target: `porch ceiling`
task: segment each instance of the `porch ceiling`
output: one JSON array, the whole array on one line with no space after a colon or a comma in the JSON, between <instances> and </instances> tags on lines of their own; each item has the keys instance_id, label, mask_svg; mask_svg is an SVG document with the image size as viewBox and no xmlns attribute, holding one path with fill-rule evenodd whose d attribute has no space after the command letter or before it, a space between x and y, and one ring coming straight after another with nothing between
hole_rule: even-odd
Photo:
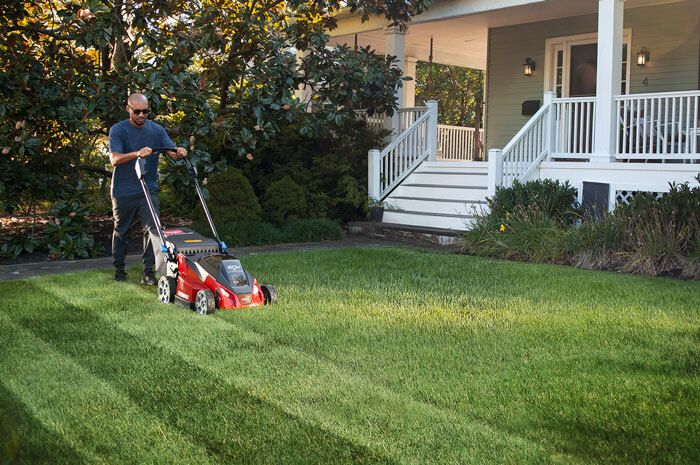
<instances>
[{"instance_id":1,"label":"porch ceiling","mask_svg":"<svg viewBox=\"0 0 700 465\"><path fill-rule=\"evenodd\" d=\"M453 12L468 11L465 5L479 2L470 2L466 0L447 0L437 2L428 12L416 18L409 24L405 44L406 57L428 62L430 53L430 39L433 38L433 62L485 70L486 65L488 28L499 27L580 15L597 13L598 0L534 0L526 4L510 7L502 7L483 12L456 16ZM331 45L340 44L354 46L356 33L359 46L370 46L379 53L384 53L386 44L383 26L384 22L376 18L362 24L358 18L346 15L341 15L338 29L332 31ZM666 3L673 3L685 0L625 0L625 8L633 8ZM492 6L504 5L508 2L490 0Z\"/></svg>"}]
</instances>

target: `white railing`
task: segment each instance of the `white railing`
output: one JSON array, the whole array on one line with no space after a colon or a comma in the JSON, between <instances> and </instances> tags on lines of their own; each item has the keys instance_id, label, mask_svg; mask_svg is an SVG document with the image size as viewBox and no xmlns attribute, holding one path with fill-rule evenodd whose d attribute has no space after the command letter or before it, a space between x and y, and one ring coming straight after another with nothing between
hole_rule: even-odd
<instances>
[{"instance_id":1,"label":"white railing","mask_svg":"<svg viewBox=\"0 0 700 465\"><path fill-rule=\"evenodd\" d=\"M370 116L366 110L355 110L357 117L365 121L370 129L375 130L381 130L384 126L384 115L376 113Z\"/></svg>"},{"instance_id":2,"label":"white railing","mask_svg":"<svg viewBox=\"0 0 700 465\"><path fill-rule=\"evenodd\" d=\"M405 131L408 128L417 120L428 111L428 107L406 107L397 109L398 125L393 126L398 129L397 134L399 135Z\"/></svg>"},{"instance_id":3,"label":"white railing","mask_svg":"<svg viewBox=\"0 0 700 465\"><path fill-rule=\"evenodd\" d=\"M514 180L526 180L530 175L549 154L554 142L553 141L555 118L555 107L553 103L553 93L549 92L545 94L544 104L507 145L503 150L489 150L489 195L494 195L496 186L510 187Z\"/></svg>"},{"instance_id":4,"label":"white railing","mask_svg":"<svg viewBox=\"0 0 700 465\"><path fill-rule=\"evenodd\" d=\"M559 98L553 99L556 114L554 144L551 154L551 158L589 158L594 149L595 97L579 97L575 98Z\"/></svg>"},{"instance_id":5,"label":"white railing","mask_svg":"<svg viewBox=\"0 0 700 465\"><path fill-rule=\"evenodd\" d=\"M390 144L383 150L370 150L368 164L368 194L371 199L382 200L396 187L426 158L435 160L437 141L437 102L428 100L426 109Z\"/></svg>"},{"instance_id":6,"label":"white railing","mask_svg":"<svg viewBox=\"0 0 700 465\"><path fill-rule=\"evenodd\" d=\"M445 160L451 160L470 161L476 159L483 159L483 130L479 130L479 140L482 144L477 148L474 140L475 128L444 125L438 125L438 159Z\"/></svg>"},{"instance_id":7,"label":"white railing","mask_svg":"<svg viewBox=\"0 0 700 465\"><path fill-rule=\"evenodd\" d=\"M616 97L618 122L615 159L622 160L642 159L647 160L700 160L698 149L700 144L699 113L700 91L624 95Z\"/></svg>"}]
</instances>

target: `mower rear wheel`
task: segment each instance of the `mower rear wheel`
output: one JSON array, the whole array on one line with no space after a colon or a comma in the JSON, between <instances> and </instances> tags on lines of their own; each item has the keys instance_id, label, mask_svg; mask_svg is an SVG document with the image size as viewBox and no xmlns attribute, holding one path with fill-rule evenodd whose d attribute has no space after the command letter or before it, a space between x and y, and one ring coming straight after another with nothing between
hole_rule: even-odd
<instances>
[{"instance_id":1,"label":"mower rear wheel","mask_svg":"<svg viewBox=\"0 0 700 465\"><path fill-rule=\"evenodd\" d=\"M215 299L214 295L211 291L207 290L199 290L196 295L195 306L195 310L198 314L203 315L211 314L215 312Z\"/></svg>"},{"instance_id":2,"label":"mower rear wheel","mask_svg":"<svg viewBox=\"0 0 700 465\"><path fill-rule=\"evenodd\" d=\"M161 276L158 282L158 299L161 303L168 304L173 302L176 288L176 281L173 277Z\"/></svg>"},{"instance_id":3,"label":"mower rear wheel","mask_svg":"<svg viewBox=\"0 0 700 465\"><path fill-rule=\"evenodd\" d=\"M276 290L273 286L269 285L262 285L260 287L264 297L264 303L265 305L277 303L277 295Z\"/></svg>"}]
</instances>

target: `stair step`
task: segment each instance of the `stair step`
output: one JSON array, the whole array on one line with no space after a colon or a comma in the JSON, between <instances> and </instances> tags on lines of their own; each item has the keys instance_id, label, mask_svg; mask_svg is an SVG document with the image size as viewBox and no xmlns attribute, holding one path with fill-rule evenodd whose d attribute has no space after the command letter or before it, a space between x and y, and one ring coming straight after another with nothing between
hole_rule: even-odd
<instances>
[{"instance_id":1,"label":"stair step","mask_svg":"<svg viewBox=\"0 0 700 465\"><path fill-rule=\"evenodd\" d=\"M433 215L404 211L389 211L385 210L383 218L383 222L389 223L439 228L456 230L460 231L464 231L468 229L474 221L473 217L465 215Z\"/></svg>"},{"instance_id":2,"label":"stair step","mask_svg":"<svg viewBox=\"0 0 700 465\"><path fill-rule=\"evenodd\" d=\"M484 201L488 190L481 187L471 188L463 186L458 186L458 188L442 185L425 185L401 184L395 189L387 200L397 197L410 197L430 199L455 199L462 202L473 201Z\"/></svg>"},{"instance_id":3,"label":"stair step","mask_svg":"<svg viewBox=\"0 0 700 465\"><path fill-rule=\"evenodd\" d=\"M486 186L480 186L478 185L474 186L456 185L434 184L410 183L403 183L402 186L411 187L439 188L450 189L467 189L482 190L486 190L489 188Z\"/></svg>"},{"instance_id":4,"label":"stair step","mask_svg":"<svg viewBox=\"0 0 700 465\"><path fill-rule=\"evenodd\" d=\"M406 180L408 184L448 185L465 186L472 186L487 187L488 179L487 173L465 172L456 173L448 172L438 172L432 171L416 171Z\"/></svg>"},{"instance_id":5,"label":"stair step","mask_svg":"<svg viewBox=\"0 0 700 465\"><path fill-rule=\"evenodd\" d=\"M456 199L434 198L417 197L403 196L393 196L386 200L394 199L403 200L412 200L430 202L436 202L459 203L487 204L486 200L472 200Z\"/></svg>"},{"instance_id":6,"label":"stair step","mask_svg":"<svg viewBox=\"0 0 700 465\"><path fill-rule=\"evenodd\" d=\"M465 215L471 217L474 213L483 211L485 202L477 200L468 200L468 201L449 199L428 199L412 197L391 197L386 200L385 211L389 210L393 210L415 212L421 212L427 214Z\"/></svg>"},{"instance_id":7,"label":"stair step","mask_svg":"<svg viewBox=\"0 0 700 465\"><path fill-rule=\"evenodd\" d=\"M412 211L396 209L389 208L384 211L385 215L387 212L414 215L431 216L438 217L461 218L474 218L474 215L470 214L450 213L427 212L423 211Z\"/></svg>"}]
</instances>

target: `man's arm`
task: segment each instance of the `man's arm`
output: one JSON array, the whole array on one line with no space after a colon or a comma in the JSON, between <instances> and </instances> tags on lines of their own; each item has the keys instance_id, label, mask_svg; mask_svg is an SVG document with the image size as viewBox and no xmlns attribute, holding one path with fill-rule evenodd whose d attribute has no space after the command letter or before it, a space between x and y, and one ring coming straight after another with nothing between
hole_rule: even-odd
<instances>
[{"instance_id":1,"label":"man's arm","mask_svg":"<svg viewBox=\"0 0 700 465\"><path fill-rule=\"evenodd\" d=\"M187 151L185 148L181 147L177 147L175 151L170 151L166 152L169 157L174 161L177 161L182 159L186 157L187 155Z\"/></svg>"},{"instance_id":2,"label":"man's arm","mask_svg":"<svg viewBox=\"0 0 700 465\"><path fill-rule=\"evenodd\" d=\"M116 166L121 165L130 161L137 158L144 158L148 156L152 153L152 149L149 147L145 147L137 151L126 153L110 152L110 161L112 166Z\"/></svg>"}]
</instances>

